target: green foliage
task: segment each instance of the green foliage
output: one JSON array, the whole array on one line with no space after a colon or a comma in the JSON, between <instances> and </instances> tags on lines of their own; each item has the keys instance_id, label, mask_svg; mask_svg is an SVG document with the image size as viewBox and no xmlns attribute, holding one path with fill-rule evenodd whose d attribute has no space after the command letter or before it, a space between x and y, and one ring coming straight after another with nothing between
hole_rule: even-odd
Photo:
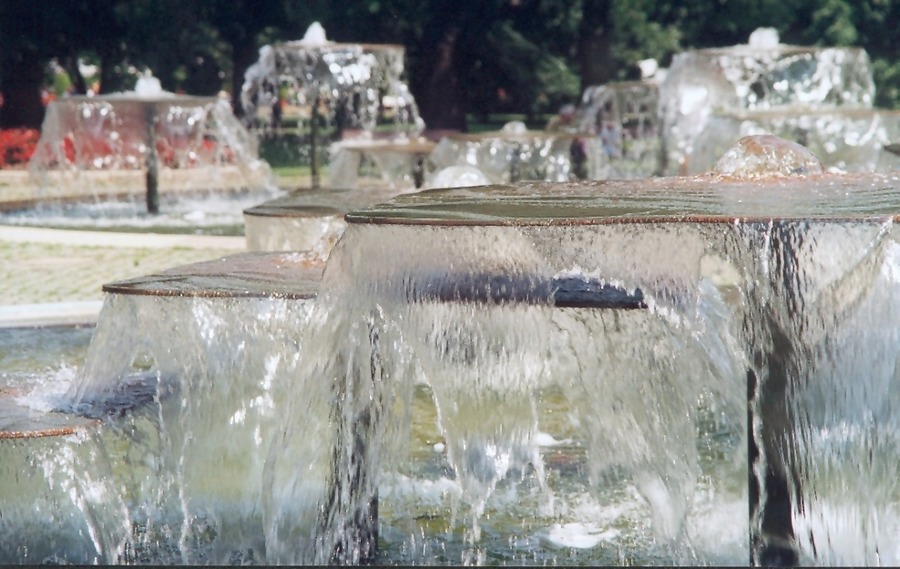
<instances>
[{"instance_id":1,"label":"green foliage","mask_svg":"<svg viewBox=\"0 0 900 569\"><path fill-rule=\"evenodd\" d=\"M675 25L651 20L653 4L651 0L618 0L613 5L613 19L615 24L613 36L612 54L614 63L617 69L615 76L618 80L634 79L634 67L638 61L651 58L655 59L661 63L668 60L681 49L681 34Z\"/></svg>"},{"instance_id":2,"label":"green foliage","mask_svg":"<svg viewBox=\"0 0 900 569\"><path fill-rule=\"evenodd\" d=\"M407 50L407 78L420 104L434 115L458 106L464 118L466 110L482 117L501 112L523 112L533 118L579 98L585 61L592 62L614 81L635 78L637 61L653 57L666 66L674 54L684 49L743 44L754 29L763 25L777 28L784 42L802 45L864 46L872 60L879 107L900 108L900 25L900 2L893 0L576 0L355 0L343 2L324 0L68 0L56 2L0 1L0 89L9 97L36 96L34 82L40 80L44 64L54 57L64 66L76 88L85 88L74 61L84 57L100 64L103 91L132 88L129 70L150 68L166 89L209 95L222 89L239 90L245 69L254 62L261 44L300 38L312 21L321 21L331 40L403 44ZM601 19L593 29L583 29L582 22L599 15ZM603 40L590 45L582 41L587 32ZM38 75L24 72L38 66Z\"/></svg>"}]
</instances>

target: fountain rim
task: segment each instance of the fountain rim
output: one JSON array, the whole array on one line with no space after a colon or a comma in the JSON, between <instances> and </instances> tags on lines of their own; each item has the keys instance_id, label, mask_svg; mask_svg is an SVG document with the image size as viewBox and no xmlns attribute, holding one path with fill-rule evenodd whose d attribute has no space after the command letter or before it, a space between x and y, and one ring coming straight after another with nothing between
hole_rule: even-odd
<instances>
[{"instance_id":1,"label":"fountain rim","mask_svg":"<svg viewBox=\"0 0 900 569\"><path fill-rule=\"evenodd\" d=\"M865 53L864 49L857 46L805 46L780 43L774 46L763 47L746 44L737 44L730 46L709 47L685 51L675 56L692 55L696 54L717 56L726 55L736 55L740 56L755 55L765 55L776 54L781 55L814 54L833 51L844 51L858 53Z\"/></svg>"},{"instance_id":2,"label":"fountain rim","mask_svg":"<svg viewBox=\"0 0 900 569\"><path fill-rule=\"evenodd\" d=\"M900 222L900 214L872 215L863 214L839 216L832 215L776 216L752 215L743 216L725 215L668 215L606 216L598 215L579 217L502 218L486 217L479 219L457 219L414 217L356 211L345 214L345 219L348 223L362 225L430 226L441 227L562 227L662 224L688 224L721 225L812 222L825 223L869 222L873 223Z\"/></svg>"},{"instance_id":3,"label":"fountain rim","mask_svg":"<svg viewBox=\"0 0 900 569\"><path fill-rule=\"evenodd\" d=\"M283 206L267 205L265 203L243 210L243 215L251 217L317 219L324 217L336 217L344 215L345 211L334 207L323 205Z\"/></svg>"},{"instance_id":4,"label":"fountain rim","mask_svg":"<svg viewBox=\"0 0 900 569\"><path fill-rule=\"evenodd\" d=\"M251 251L175 267L159 273L106 283L101 288L102 292L110 294L175 298L222 298L245 299L301 300L310 300L316 297L325 263L319 259L303 258L294 260L286 259L290 252ZM204 284L202 279L218 279L214 286Z\"/></svg>"},{"instance_id":5,"label":"fountain rim","mask_svg":"<svg viewBox=\"0 0 900 569\"><path fill-rule=\"evenodd\" d=\"M54 414L64 416L68 419L79 421L78 425L74 424L29 428L0 428L0 441L22 440L66 436L77 434L102 425L102 420L98 418L90 418L75 414L56 411L40 412L46 415ZM13 402L14 408L31 418L36 412L21 404ZM0 398L9 400L14 398L17 392L0 389Z\"/></svg>"},{"instance_id":6,"label":"fountain rim","mask_svg":"<svg viewBox=\"0 0 900 569\"><path fill-rule=\"evenodd\" d=\"M323 43L305 43L301 40L292 40L294 41L279 42L270 44L273 49L286 48L301 50L324 51L330 49L344 49L352 47L358 47L364 50L375 51L405 51L405 46L401 44L386 44L351 42L337 42L329 40Z\"/></svg>"},{"instance_id":7,"label":"fountain rim","mask_svg":"<svg viewBox=\"0 0 900 569\"><path fill-rule=\"evenodd\" d=\"M114 103L118 102L125 103L170 104L184 104L189 103L196 106L214 103L221 99L216 96L208 96L186 95L171 93L166 93L150 96L137 94L133 92L115 92L117 93L100 94L91 96L83 95L71 95L51 101L51 105L79 104L86 103Z\"/></svg>"},{"instance_id":8,"label":"fountain rim","mask_svg":"<svg viewBox=\"0 0 900 569\"><path fill-rule=\"evenodd\" d=\"M224 290L208 289L183 290L139 288L139 286L146 284L173 282L184 282L187 277L202 277L210 275L186 275L165 279L156 279L147 277L107 283L102 286L102 293L135 296L146 296L172 298L223 298L246 299L299 300L310 300L316 298L316 293L308 292L258 291L243 289Z\"/></svg>"},{"instance_id":9,"label":"fountain rim","mask_svg":"<svg viewBox=\"0 0 900 569\"><path fill-rule=\"evenodd\" d=\"M533 226L585 226L659 224L742 224L811 222L822 223L881 223L900 221L900 177L884 174L842 174L820 173L796 176L736 177L709 173L687 177L665 177L636 180L611 180L558 183L546 182L526 182L428 190L399 196L387 202L349 212L344 216L347 224L522 227Z\"/></svg>"},{"instance_id":10,"label":"fountain rim","mask_svg":"<svg viewBox=\"0 0 900 569\"><path fill-rule=\"evenodd\" d=\"M54 437L74 435L84 431L89 428L98 426L103 422L99 419L89 419L90 422L83 425L30 430L29 431L21 430L0 431L0 441L9 440L19 440Z\"/></svg>"}]
</instances>

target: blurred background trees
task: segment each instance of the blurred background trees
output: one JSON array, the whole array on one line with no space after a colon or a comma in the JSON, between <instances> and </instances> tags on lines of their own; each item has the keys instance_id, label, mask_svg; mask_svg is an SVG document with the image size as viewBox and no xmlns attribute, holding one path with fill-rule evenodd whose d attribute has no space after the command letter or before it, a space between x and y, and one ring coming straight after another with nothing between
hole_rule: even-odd
<instances>
[{"instance_id":1,"label":"blurred background trees","mask_svg":"<svg viewBox=\"0 0 900 569\"><path fill-rule=\"evenodd\" d=\"M576 102L585 86L639 77L637 61L653 57L666 67L675 53L687 49L745 43L751 31L760 26L776 27L784 43L865 47L873 61L878 107L900 108L900 3L895 0L624 0L433 0L352 0L345 2L322 0L76 0L53 2L3 0L0 6L0 127L39 127L43 116L42 89L53 94L118 91L133 88L136 74L149 68L167 90L203 95L229 91L237 114L241 114L239 95L245 69L257 60L258 49L267 43L299 39L312 21L320 21L333 41L403 44L407 51L407 78L428 127L466 129L466 117L511 112L535 116L554 111L566 102Z\"/></svg>"}]
</instances>

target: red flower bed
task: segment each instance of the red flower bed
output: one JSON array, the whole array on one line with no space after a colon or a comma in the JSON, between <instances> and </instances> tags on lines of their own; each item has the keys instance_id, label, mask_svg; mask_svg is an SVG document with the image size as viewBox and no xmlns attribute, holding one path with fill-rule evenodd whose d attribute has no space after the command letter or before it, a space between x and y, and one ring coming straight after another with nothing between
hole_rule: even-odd
<instances>
[{"instance_id":1,"label":"red flower bed","mask_svg":"<svg viewBox=\"0 0 900 569\"><path fill-rule=\"evenodd\" d=\"M40 137L40 131L36 129L21 129L12 129L0 130L0 169L7 168L14 166L27 164L35 150L37 144Z\"/></svg>"}]
</instances>

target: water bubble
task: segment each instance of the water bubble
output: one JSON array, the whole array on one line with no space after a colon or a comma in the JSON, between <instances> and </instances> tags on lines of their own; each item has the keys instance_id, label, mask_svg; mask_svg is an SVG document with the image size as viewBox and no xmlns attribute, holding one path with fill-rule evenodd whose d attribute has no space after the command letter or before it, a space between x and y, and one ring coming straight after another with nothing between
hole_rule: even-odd
<instances>
[{"instance_id":1,"label":"water bubble","mask_svg":"<svg viewBox=\"0 0 900 569\"><path fill-rule=\"evenodd\" d=\"M755 135L742 138L719 159L714 170L717 174L742 179L750 179L823 173L823 167L818 158L800 144L771 135Z\"/></svg>"}]
</instances>

